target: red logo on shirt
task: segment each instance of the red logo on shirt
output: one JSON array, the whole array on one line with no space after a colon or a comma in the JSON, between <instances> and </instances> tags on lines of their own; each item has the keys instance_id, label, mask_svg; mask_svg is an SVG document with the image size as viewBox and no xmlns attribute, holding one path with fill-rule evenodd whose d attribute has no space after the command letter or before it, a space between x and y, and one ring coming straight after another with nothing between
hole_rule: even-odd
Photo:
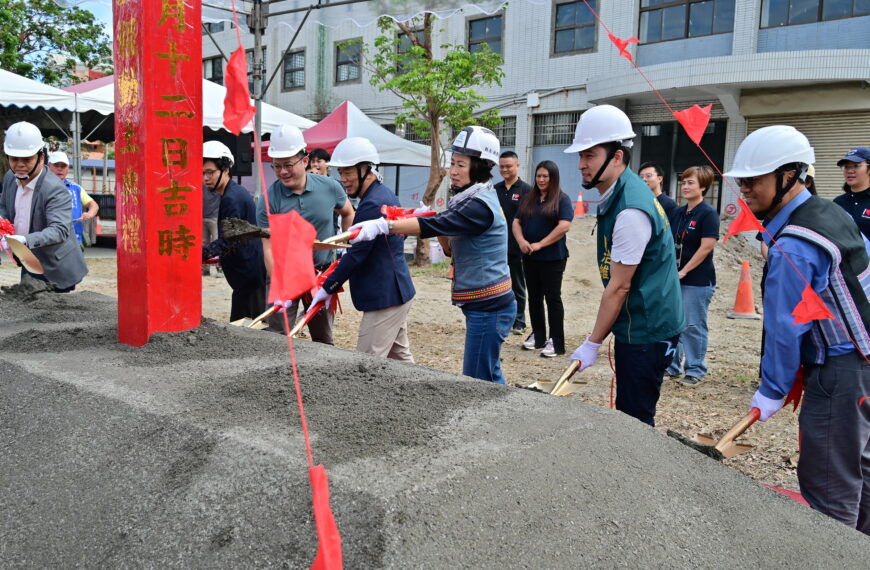
<instances>
[{"instance_id":1,"label":"red logo on shirt","mask_svg":"<svg viewBox=\"0 0 870 570\"><path fill-rule=\"evenodd\" d=\"M863 213L862 212L862 217L869 218L870 218L870 209L865 209Z\"/></svg>"},{"instance_id":2,"label":"red logo on shirt","mask_svg":"<svg viewBox=\"0 0 870 570\"><path fill-rule=\"evenodd\" d=\"M695 228L697 224L697 222L698 221L694 220L690 222L690 228Z\"/></svg>"},{"instance_id":3,"label":"red logo on shirt","mask_svg":"<svg viewBox=\"0 0 870 570\"><path fill-rule=\"evenodd\" d=\"M512 200L518 200L520 196L518 195L520 194L516 193L512 195Z\"/></svg>"}]
</instances>

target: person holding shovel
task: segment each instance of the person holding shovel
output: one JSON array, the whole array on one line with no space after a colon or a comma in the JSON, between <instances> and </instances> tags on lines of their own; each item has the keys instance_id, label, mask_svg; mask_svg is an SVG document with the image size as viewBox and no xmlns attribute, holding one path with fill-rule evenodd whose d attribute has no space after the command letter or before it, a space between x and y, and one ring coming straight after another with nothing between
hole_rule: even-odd
<instances>
[{"instance_id":1,"label":"person holding shovel","mask_svg":"<svg viewBox=\"0 0 870 570\"><path fill-rule=\"evenodd\" d=\"M56 292L71 292L88 272L82 251L77 242L72 223L72 203L69 192L62 182L46 168L46 151L40 130L34 125L24 121L12 125L6 132L4 148L10 167L3 180L0 201L0 217L11 221L17 233L5 236L6 240L16 240L28 248L43 267L43 274L31 273L22 266L22 282L29 278L49 283L50 289Z\"/></svg>"},{"instance_id":2,"label":"person holding shovel","mask_svg":"<svg viewBox=\"0 0 870 570\"><path fill-rule=\"evenodd\" d=\"M313 297L313 303L325 301L327 310L332 297L346 280L350 280L350 295L355 308L363 313L358 335L357 350L374 355L413 363L407 328L407 319L415 292L404 254L404 236L389 235L355 245L342 256L340 262ZM400 206L395 192L380 182L376 168L380 161L377 150L367 138L351 137L343 140L336 146L329 165L337 168L340 180L350 198L359 199L355 221L383 219L382 208L386 206Z\"/></svg>"},{"instance_id":3,"label":"person holding shovel","mask_svg":"<svg viewBox=\"0 0 870 570\"><path fill-rule=\"evenodd\" d=\"M217 223L217 239L203 246L202 261L216 256L220 257L224 276L233 291L231 300L230 321L246 318L254 318L265 310L266 287L266 273L263 258L262 243L256 237L231 241L224 240L222 222L227 219L242 219L252 224L256 223L255 205L250 194L245 188L233 181L230 172L235 160L229 148L219 141L206 141L203 146L203 171L204 191L215 194L219 199Z\"/></svg>"},{"instance_id":4,"label":"person holding shovel","mask_svg":"<svg viewBox=\"0 0 870 570\"><path fill-rule=\"evenodd\" d=\"M491 180L491 171L499 159L500 144L493 132L480 126L472 126L461 130L450 148L452 154L449 172L452 196L445 211L431 217L421 218L415 217L392 221L380 217L351 226L359 229L359 235L351 240L352 244L374 240L380 236L393 234L416 235L426 238L437 236L449 236L449 249L454 261L454 278L452 286L452 302L463 310L466 321L466 331L463 374L500 384L506 384L499 360L502 344L509 334L516 316L516 307L507 260L507 223Z\"/></svg>"},{"instance_id":5,"label":"person holding shovel","mask_svg":"<svg viewBox=\"0 0 870 570\"><path fill-rule=\"evenodd\" d=\"M811 195L804 185L809 167L816 159L807 137L791 126L776 125L755 130L739 146L731 168L724 176L735 178L746 205L765 226L764 241L769 246L768 269L763 281L764 328L760 384L750 403L759 410L759 420L764 422L781 409L795 382L800 365L804 365L805 389L799 418L800 456L797 472L802 497L815 509L870 536L870 347L870 264L862 236L848 213L830 201ZM807 314L805 299L820 299L824 305Z\"/></svg>"},{"instance_id":6,"label":"person holding shovel","mask_svg":"<svg viewBox=\"0 0 870 570\"><path fill-rule=\"evenodd\" d=\"M320 241L335 235L334 218L336 214L342 217L342 228L347 229L352 223L354 211L341 185L335 180L325 176L306 172L309 159L306 153L306 144L300 129L291 125L281 125L271 133L268 155L272 160L272 167L278 179L267 190L270 214L280 214L295 210L316 229L316 239ZM321 310L310 320L308 327L313 341L333 345L332 325L335 316L331 311ZM315 250L312 255L316 272L325 271L333 260L334 256L331 250ZM264 228L270 227L265 198L261 197L257 205L257 225ZM263 238L263 252L267 273L271 274L273 263L273 254L270 238ZM270 330L281 332L283 319L279 317L270 317ZM294 302L287 308L289 321L294 323L298 310L299 302ZM301 300L306 309L311 305L311 295L306 293Z\"/></svg>"},{"instance_id":7,"label":"person holding shovel","mask_svg":"<svg viewBox=\"0 0 870 570\"><path fill-rule=\"evenodd\" d=\"M628 168L632 139L636 136L625 113L611 105L599 105L584 112L577 125L573 144L563 152L578 153L584 188L597 190L600 195L598 210L598 268L605 288L591 334L569 359L579 362L579 372L596 363L602 343L612 331L615 338L616 408L654 427L656 409L665 370L672 360L679 337L685 325L673 239L664 210L646 184Z\"/></svg>"}]
</instances>

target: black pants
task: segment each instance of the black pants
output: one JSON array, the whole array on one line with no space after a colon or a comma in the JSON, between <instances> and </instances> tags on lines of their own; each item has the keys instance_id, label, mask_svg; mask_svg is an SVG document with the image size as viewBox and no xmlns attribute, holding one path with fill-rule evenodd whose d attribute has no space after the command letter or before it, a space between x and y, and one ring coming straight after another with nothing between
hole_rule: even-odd
<instances>
[{"instance_id":1,"label":"black pants","mask_svg":"<svg viewBox=\"0 0 870 570\"><path fill-rule=\"evenodd\" d=\"M259 288L257 289L247 289L233 290L231 300L230 322L244 318L255 318L265 311L265 303L266 293L265 288Z\"/></svg>"},{"instance_id":2,"label":"black pants","mask_svg":"<svg viewBox=\"0 0 870 570\"><path fill-rule=\"evenodd\" d=\"M512 289L517 303L516 316L512 328L523 330L526 328L525 314L527 293L523 267L522 254L512 255L508 254L508 263L510 275L512 282Z\"/></svg>"},{"instance_id":3,"label":"black pants","mask_svg":"<svg viewBox=\"0 0 870 570\"><path fill-rule=\"evenodd\" d=\"M564 308L561 297L561 284L567 260L545 261L535 261L526 257L523 261L523 267L527 288L530 319L536 347L543 347L547 339L552 337L555 353L560 354L565 354L564 323ZM547 307L547 317L545 322L544 303L545 299ZM549 324L550 333L548 338L547 332L547 324Z\"/></svg>"},{"instance_id":4,"label":"black pants","mask_svg":"<svg viewBox=\"0 0 870 570\"><path fill-rule=\"evenodd\" d=\"M615 408L651 426L655 426L655 414L665 370L673 360L679 335L666 340L647 344L629 344L615 340L616 398Z\"/></svg>"}]
</instances>

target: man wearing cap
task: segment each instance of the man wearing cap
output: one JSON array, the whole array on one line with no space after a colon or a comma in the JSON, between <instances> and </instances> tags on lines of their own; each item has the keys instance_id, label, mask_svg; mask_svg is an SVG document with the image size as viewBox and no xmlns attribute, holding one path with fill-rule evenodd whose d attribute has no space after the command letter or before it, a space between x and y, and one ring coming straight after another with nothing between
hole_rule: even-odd
<instances>
[{"instance_id":1,"label":"man wearing cap","mask_svg":"<svg viewBox=\"0 0 870 570\"><path fill-rule=\"evenodd\" d=\"M270 214L280 214L295 210L306 220L313 225L317 233L315 238L321 241L335 234L334 215L341 215L343 229L347 229L353 223L354 211L340 183L325 176L306 172L309 158L306 153L306 144L300 129L291 125L282 125L271 133L268 155L272 160L272 167L278 179L267 190ZM313 341L333 345L332 325L334 315L329 311L320 311L309 323L308 327ZM325 270L335 258L333 252L328 250L317 250L313 252L315 269L319 271ZM257 224L261 227L270 227L266 209L266 201L262 196L257 205ZM273 254L270 239L263 238L264 259L267 272L271 274L273 263ZM295 302L287 309L289 322L295 321L299 303ZM272 330L281 331L283 319L273 317L269 322ZM305 309L311 304L311 294L305 294L302 299Z\"/></svg>"},{"instance_id":2,"label":"man wearing cap","mask_svg":"<svg viewBox=\"0 0 870 570\"><path fill-rule=\"evenodd\" d=\"M801 364L805 369L805 386L799 419L801 452L797 472L801 493L811 507L866 534L870 534L870 364L870 284L867 279L870 263L861 234L843 210L805 190L808 167L815 161L815 154L806 137L791 126L775 125L756 130L743 141L726 176L735 178L747 206L765 225L764 241L770 246L767 274L764 279L764 329L760 384L750 403L762 423L781 409L794 384ZM798 323L798 309L809 287L818 296L833 317Z\"/></svg>"},{"instance_id":3,"label":"man wearing cap","mask_svg":"<svg viewBox=\"0 0 870 570\"><path fill-rule=\"evenodd\" d=\"M4 147L10 167L3 180L3 191L0 200L0 217L11 220L17 234L7 236L6 240L15 239L30 249L41 264L44 271L42 275L30 273L22 267L22 278L28 275L38 280L49 282L55 292L71 292L88 272L81 249L77 244L72 224L72 209L70 193L60 180L45 168L45 149L41 133L36 126L26 122L19 122L11 126L6 132Z\"/></svg>"},{"instance_id":4,"label":"man wearing cap","mask_svg":"<svg viewBox=\"0 0 870 570\"><path fill-rule=\"evenodd\" d=\"M415 292L404 254L404 235L385 235L371 241L359 242L344 254L336 268L314 295L313 302L330 301L331 297L346 280L350 280L350 293L355 308L363 313L358 336L357 350L379 356L413 363L407 327L407 319ZM341 182L349 197L359 200L354 222L385 218L381 210L385 206L399 207L399 202L394 191L381 183L376 167L379 162L379 155L370 140L360 137L350 137L341 141L334 150L329 166L337 167Z\"/></svg>"},{"instance_id":5,"label":"man wearing cap","mask_svg":"<svg viewBox=\"0 0 870 570\"><path fill-rule=\"evenodd\" d=\"M64 184L69 191L72 202L72 218L77 242L84 248L84 227L83 222L94 218L99 210L99 205L77 184L68 179L70 164L68 157L63 151L50 152L48 159L48 167Z\"/></svg>"},{"instance_id":6,"label":"man wearing cap","mask_svg":"<svg viewBox=\"0 0 870 570\"><path fill-rule=\"evenodd\" d=\"M859 147L851 148L842 159L837 162L837 166L842 169L845 181L843 187L844 194L837 197L832 200L847 212L854 220L859 229L866 238L870 240L870 186L870 147Z\"/></svg>"},{"instance_id":7,"label":"man wearing cap","mask_svg":"<svg viewBox=\"0 0 870 570\"><path fill-rule=\"evenodd\" d=\"M686 328L673 239L664 210L646 184L629 169L631 140L636 136L625 113L611 105L599 105L584 112L578 123L573 144L563 152L578 152L584 188L597 190L600 195L598 210L598 268L605 288L591 334L571 356L571 360L579 361L580 372L595 363L602 344L612 331L615 338L614 349L617 393L615 408L654 427L656 409L665 370L672 360L680 333Z\"/></svg>"}]
</instances>

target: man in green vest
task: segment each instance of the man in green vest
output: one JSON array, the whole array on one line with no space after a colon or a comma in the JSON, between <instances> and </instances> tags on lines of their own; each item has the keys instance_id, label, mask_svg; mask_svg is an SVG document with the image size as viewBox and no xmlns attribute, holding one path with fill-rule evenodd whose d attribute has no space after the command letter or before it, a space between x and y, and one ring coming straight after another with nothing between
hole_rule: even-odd
<instances>
[{"instance_id":1,"label":"man in green vest","mask_svg":"<svg viewBox=\"0 0 870 570\"><path fill-rule=\"evenodd\" d=\"M615 362L617 386L616 408L654 427L656 409L665 370L672 360L679 335L685 326L673 238L664 211L646 185L628 166L634 133L629 119L622 111L610 105L599 105L584 112L577 125L573 143L565 153L579 152L579 166L586 190L597 189L600 196L598 210L598 268L605 287L592 332L570 358L580 362L580 372L595 363L602 343L612 331L615 338Z\"/></svg>"}]
</instances>

